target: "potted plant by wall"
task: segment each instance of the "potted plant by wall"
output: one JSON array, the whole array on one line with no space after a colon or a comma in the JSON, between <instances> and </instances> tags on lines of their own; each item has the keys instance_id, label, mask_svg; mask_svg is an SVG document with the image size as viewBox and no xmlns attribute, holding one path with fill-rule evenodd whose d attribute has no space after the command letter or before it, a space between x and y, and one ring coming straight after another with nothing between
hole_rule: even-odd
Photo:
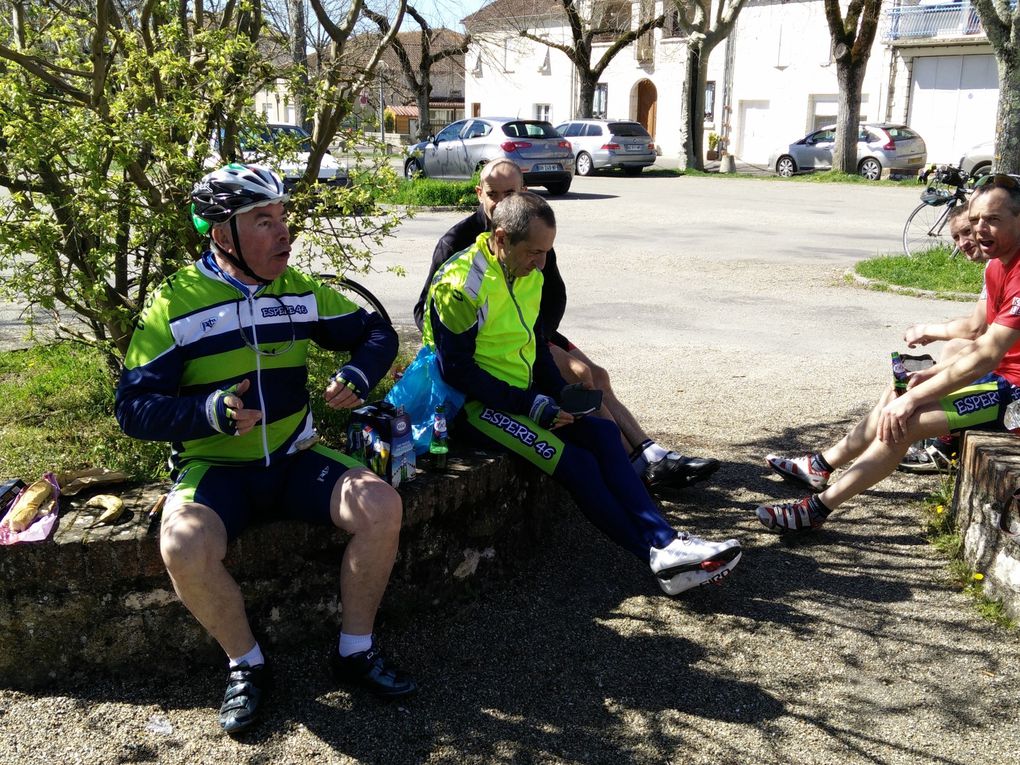
<instances>
[{"instance_id":1,"label":"potted plant by wall","mask_svg":"<svg viewBox=\"0 0 1020 765\"><path fill-rule=\"evenodd\" d=\"M707 139L707 146L706 159L709 161L714 161L719 159L719 143L720 139L719 135L714 132L709 132Z\"/></svg>"}]
</instances>

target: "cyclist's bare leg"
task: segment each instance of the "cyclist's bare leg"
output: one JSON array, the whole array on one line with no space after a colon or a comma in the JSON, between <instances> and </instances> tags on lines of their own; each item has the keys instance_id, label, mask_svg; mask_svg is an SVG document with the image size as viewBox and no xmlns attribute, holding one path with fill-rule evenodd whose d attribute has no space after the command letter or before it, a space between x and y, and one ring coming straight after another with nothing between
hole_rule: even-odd
<instances>
[{"instance_id":1,"label":"cyclist's bare leg","mask_svg":"<svg viewBox=\"0 0 1020 765\"><path fill-rule=\"evenodd\" d=\"M227 543L227 533L222 521L216 513L207 506L196 503L183 503L166 509L161 527L160 551L175 590L183 603L210 635L214 638L229 657L241 657L257 644L248 623L240 588L223 564Z\"/></svg>"},{"instance_id":2,"label":"cyclist's bare leg","mask_svg":"<svg viewBox=\"0 0 1020 765\"><path fill-rule=\"evenodd\" d=\"M340 584L344 631L350 634L363 635L372 633L375 616L387 585L396 555L402 516L402 506L400 496L394 488L367 469L350 469L341 476L333 490L331 513L334 524L352 535L345 549L341 563Z\"/></svg>"},{"instance_id":3,"label":"cyclist's bare leg","mask_svg":"<svg viewBox=\"0 0 1020 765\"><path fill-rule=\"evenodd\" d=\"M568 383L580 383L590 388L601 390L603 394L603 403L596 415L615 422L620 429L622 441L626 451L630 453L648 438L628 409L615 397L608 374L604 369L596 365L582 352L576 348L568 352L558 346L550 345L553 358L561 374Z\"/></svg>"},{"instance_id":4,"label":"cyclist's bare leg","mask_svg":"<svg viewBox=\"0 0 1020 765\"><path fill-rule=\"evenodd\" d=\"M900 442L886 443L874 438L850 468L817 496L828 509L834 509L845 501L870 488L892 473L903 458L911 443L917 440L945 434L949 429L948 418L936 401L925 405L915 412L908 421L906 435Z\"/></svg>"},{"instance_id":5,"label":"cyclist's bare leg","mask_svg":"<svg viewBox=\"0 0 1020 765\"><path fill-rule=\"evenodd\" d=\"M890 385L873 409L853 426L838 442L831 447L821 452L822 456L834 469L848 463L863 454L875 439L877 432L877 426L882 409L890 402L896 394Z\"/></svg>"}]
</instances>

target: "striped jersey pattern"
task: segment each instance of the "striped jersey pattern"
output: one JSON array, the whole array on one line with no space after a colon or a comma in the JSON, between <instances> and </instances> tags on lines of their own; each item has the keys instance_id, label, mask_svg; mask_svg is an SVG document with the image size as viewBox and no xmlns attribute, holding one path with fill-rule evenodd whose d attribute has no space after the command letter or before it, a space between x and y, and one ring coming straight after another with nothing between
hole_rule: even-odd
<instances>
[{"instance_id":1,"label":"striped jersey pattern","mask_svg":"<svg viewBox=\"0 0 1020 765\"><path fill-rule=\"evenodd\" d=\"M126 357L116 401L117 419L128 436L172 442L171 464L177 469L191 458L222 464L269 463L296 450L293 444L314 432L307 387L307 355L310 341L326 349L352 354L344 373L360 379L366 392L382 378L395 358L398 342L395 330L374 313L370 315L327 285L291 267L269 285L248 287L222 272L208 252L202 259L170 276L151 296L138 321ZM243 436L225 435L214 429L205 412L209 395L247 379L252 383L242 398L245 407L263 411L261 423Z\"/></svg>"}]
</instances>

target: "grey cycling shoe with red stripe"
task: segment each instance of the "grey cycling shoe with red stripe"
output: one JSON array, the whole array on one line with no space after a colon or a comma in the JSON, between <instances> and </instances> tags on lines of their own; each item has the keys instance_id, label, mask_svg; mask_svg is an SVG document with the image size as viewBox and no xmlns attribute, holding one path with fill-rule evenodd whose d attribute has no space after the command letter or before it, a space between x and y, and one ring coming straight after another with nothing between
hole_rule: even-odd
<instances>
[{"instance_id":1,"label":"grey cycling shoe with red stripe","mask_svg":"<svg viewBox=\"0 0 1020 765\"><path fill-rule=\"evenodd\" d=\"M823 525L827 517L811 507L811 497L796 502L761 505L756 508L756 514L759 520L767 529L778 533L810 531Z\"/></svg>"},{"instance_id":2,"label":"grey cycling shoe with red stripe","mask_svg":"<svg viewBox=\"0 0 1020 765\"><path fill-rule=\"evenodd\" d=\"M807 455L795 458L789 458L769 453L764 459L770 468L786 480L793 482L815 493L823 491L827 486L830 473L813 469L811 465L812 455Z\"/></svg>"}]
</instances>

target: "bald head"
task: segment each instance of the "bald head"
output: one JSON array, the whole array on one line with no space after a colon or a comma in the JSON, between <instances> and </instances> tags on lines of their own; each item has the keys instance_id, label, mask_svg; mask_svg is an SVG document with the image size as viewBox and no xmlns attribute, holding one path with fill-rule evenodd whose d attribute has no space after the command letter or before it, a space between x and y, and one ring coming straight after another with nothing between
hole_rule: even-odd
<instances>
[{"instance_id":1,"label":"bald head","mask_svg":"<svg viewBox=\"0 0 1020 765\"><path fill-rule=\"evenodd\" d=\"M506 158L499 158L486 164L481 170L479 185L475 187L476 194L485 212L487 218L491 221L494 209L498 203L509 196L524 191L524 185L523 174L515 162Z\"/></svg>"}]
</instances>

